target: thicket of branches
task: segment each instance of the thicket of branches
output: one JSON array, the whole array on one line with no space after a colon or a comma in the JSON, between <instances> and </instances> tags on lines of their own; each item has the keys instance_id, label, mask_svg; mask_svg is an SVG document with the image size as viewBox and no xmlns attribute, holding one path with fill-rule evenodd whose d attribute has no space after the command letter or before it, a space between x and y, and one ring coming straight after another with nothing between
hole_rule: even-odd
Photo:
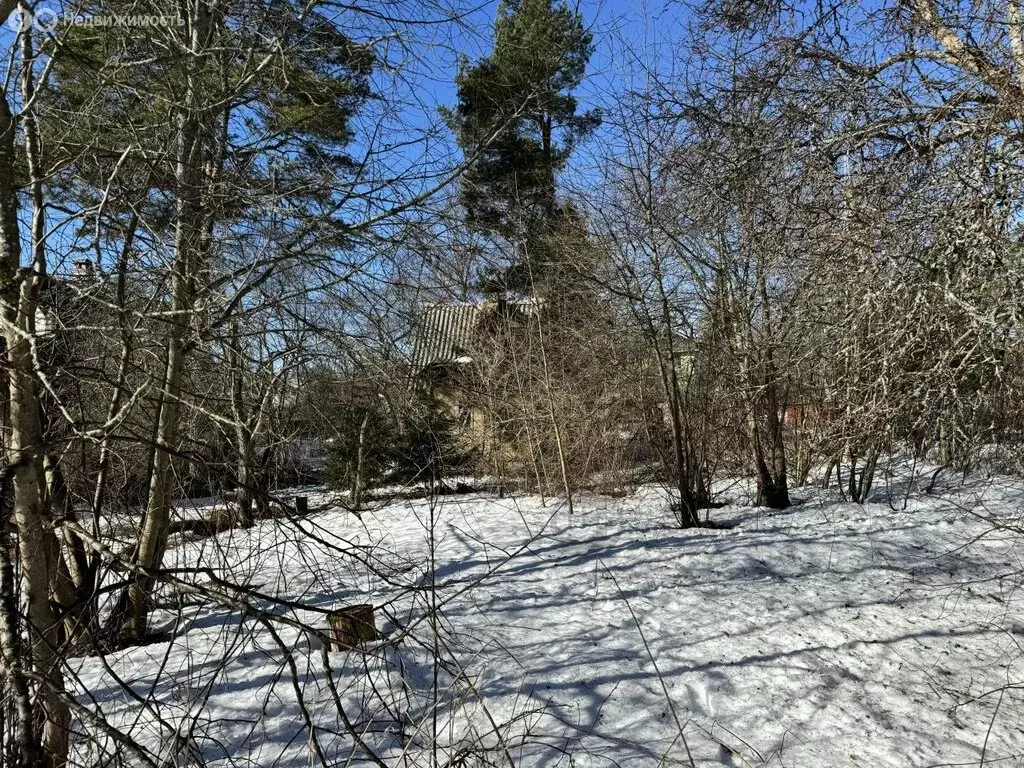
<instances>
[{"instance_id":1,"label":"thicket of branches","mask_svg":"<svg viewBox=\"0 0 1024 768\"><path fill-rule=\"evenodd\" d=\"M492 53L453 72L457 103L414 122L408 110L420 95L417 33L458 26L460 11L428 2L357 4L192 0L175 5L173 22L146 26L32 25L32 4L6 1L0 16L14 20L0 110L0 300L3 311L0 627L5 765L65 765L72 734L117 740L116 728L72 695L68 659L146 640L153 610L168 592L187 593L273 626L310 629L238 579L207 581L163 567L171 538L190 525L208 533L295 518L282 487L330 479L358 511L376 485L421 484L434 493L466 475L571 501L580 491L657 480L673 489L680 526L702 525L717 477L746 476L755 481L757 504L785 508L795 485L835 482L855 502L869 500L880 460L901 452L963 470L999 447L1010 469L1021 434L1021 120L1024 115L1024 23L1017 2L954 3L722 2L693 8L675 67L647 67L632 89L606 95L603 111L578 104L596 39L579 12L548 0L506 0L499 8ZM411 364L425 305L457 301L482 308L467 361L446 360L444 387ZM74 15L169 16L160 3L129 0L69 6ZM211 520L181 520L174 499L205 496L228 501ZM423 606L434 663L442 656L435 592L408 587ZM486 754L507 750L512 727L492 722ZM390 569L338 544L339 554L387 579ZM583 173L568 173L582 144L596 162ZM639 64L653 59L623 41L618 53ZM156 763L140 746L119 743L119 753ZM349 741L375 755L347 722Z\"/></svg>"}]
</instances>

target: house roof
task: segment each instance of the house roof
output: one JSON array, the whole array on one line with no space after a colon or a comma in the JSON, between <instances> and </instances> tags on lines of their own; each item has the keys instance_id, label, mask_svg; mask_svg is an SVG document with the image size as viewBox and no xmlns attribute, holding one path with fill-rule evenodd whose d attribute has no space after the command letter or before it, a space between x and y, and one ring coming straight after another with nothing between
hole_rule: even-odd
<instances>
[{"instance_id":1,"label":"house roof","mask_svg":"<svg viewBox=\"0 0 1024 768\"><path fill-rule=\"evenodd\" d=\"M468 362L472 359L473 349L479 346L482 321L500 311L523 317L535 314L542 300L534 298L524 298L511 300L489 300L477 302L440 302L426 305L417 320L412 359L413 369L419 371L434 363Z\"/></svg>"},{"instance_id":2,"label":"house roof","mask_svg":"<svg viewBox=\"0 0 1024 768\"><path fill-rule=\"evenodd\" d=\"M467 354L481 313L481 306L477 303L459 302L461 303L439 303L426 306L418 318L413 351L412 366L418 370L437 362L451 362Z\"/></svg>"}]
</instances>

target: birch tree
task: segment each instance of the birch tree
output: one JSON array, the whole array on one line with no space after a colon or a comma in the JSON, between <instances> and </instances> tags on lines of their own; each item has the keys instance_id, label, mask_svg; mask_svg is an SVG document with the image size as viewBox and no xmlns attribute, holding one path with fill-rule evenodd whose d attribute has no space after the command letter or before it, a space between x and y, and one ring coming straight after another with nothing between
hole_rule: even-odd
<instances>
[{"instance_id":1,"label":"birch tree","mask_svg":"<svg viewBox=\"0 0 1024 768\"><path fill-rule=\"evenodd\" d=\"M20 93L0 93L0 277L9 404L5 426L6 472L10 475L28 643L28 664L23 664L17 618L11 614L17 604L8 572L1 635L8 687L18 699L18 758L21 765L63 766L66 760L70 719L63 681L61 618L51 602L51 587L56 583L60 556L46 502L45 450L40 405L41 386L36 358L40 287L46 276L44 166L35 98L37 60L32 30L24 28L15 40L19 50L11 57L20 70ZM15 147L19 135L24 142L31 216L29 232L23 232L18 216L22 167ZM6 21L15 9L13 2L0 6L0 15ZM29 245L28 264L23 264L22 243Z\"/></svg>"}]
</instances>

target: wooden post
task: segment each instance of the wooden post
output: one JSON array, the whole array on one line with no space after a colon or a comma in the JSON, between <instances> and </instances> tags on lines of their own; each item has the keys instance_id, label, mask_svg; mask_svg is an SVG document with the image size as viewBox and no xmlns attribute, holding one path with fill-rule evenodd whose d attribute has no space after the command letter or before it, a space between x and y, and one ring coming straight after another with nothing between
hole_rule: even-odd
<instances>
[{"instance_id":1,"label":"wooden post","mask_svg":"<svg viewBox=\"0 0 1024 768\"><path fill-rule=\"evenodd\" d=\"M375 625L373 604L356 604L330 613L328 617L332 636L332 647L338 650L347 650L358 646L365 642L376 640L378 635Z\"/></svg>"},{"instance_id":2,"label":"wooden post","mask_svg":"<svg viewBox=\"0 0 1024 768\"><path fill-rule=\"evenodd\" d=\"M294 500L296 513L300 517L306 516L308 513L308 497L304 496L296 496Z\"/></svg>"}]
</instances>

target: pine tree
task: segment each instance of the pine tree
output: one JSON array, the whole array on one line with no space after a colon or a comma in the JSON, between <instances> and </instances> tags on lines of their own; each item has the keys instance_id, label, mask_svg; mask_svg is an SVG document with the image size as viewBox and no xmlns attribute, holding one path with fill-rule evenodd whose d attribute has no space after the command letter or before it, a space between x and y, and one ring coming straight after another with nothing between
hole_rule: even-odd
<instances>
[{"instance_id":1,"label":"pine tree","mask_svg":"<svg viewBox=\"0 0 1024 768\"><path fill-rule=\"evenodd\" d=\"M230 406L241 518L248 523L264 489L255 452L265 400L252 392L253 372L263 352L239 331L239 317L259 311L247 297L277 272L322 263L351 234L345 204L358 195L358 163L348 155L354 115L370 96L369 76L376 62L372 46L353 42L322 3L197 0L181 6L181 24L141 29L128 26L70 26L53 51L51 89L42 105L59 130L51 142L55 156L66 156L59 183L68 185L62 197L75 211L97 210L101 257L126 263L133 251L158 291L153 302L159 314L146 320L163 335L153 378L161 383L153 398L152 455L146 470L149 492L133 560L144 569L159 568L167 541L176 473L173 461L184 444L189 375L197 349L224 359L231 377ZM109 622L111 634L145 635L153 577L140 572L121 596ZM88 4L84 10L160 9L154 0L128 5ZM88 114L87 124L66 128L61 114ZM147 262L142 240L166 261Z\"/></svg>"},{"instance_id":2,"label":"pine tree","mask_svg":"<svg viewBox=\"0 0 1024 768\"><path fill-rule=\"evenodd\" d=\"M578 114L578 103L573 93L582 80L593 49L591 34L586 30L580 13L552 0L502 0L494 27L495 41L493 53L471 66L464 60L457 78L459 105L447 116L465 154L476 158L462 181L462 200L469 225L476 230L506 238L518 249L518 259L504 275L492 275L492 288L523 291L542 276L547 246L567 212L556 195L556 179L579 141L591 134L601 121L597 109Z\"/></svg>"}]
</instances>

